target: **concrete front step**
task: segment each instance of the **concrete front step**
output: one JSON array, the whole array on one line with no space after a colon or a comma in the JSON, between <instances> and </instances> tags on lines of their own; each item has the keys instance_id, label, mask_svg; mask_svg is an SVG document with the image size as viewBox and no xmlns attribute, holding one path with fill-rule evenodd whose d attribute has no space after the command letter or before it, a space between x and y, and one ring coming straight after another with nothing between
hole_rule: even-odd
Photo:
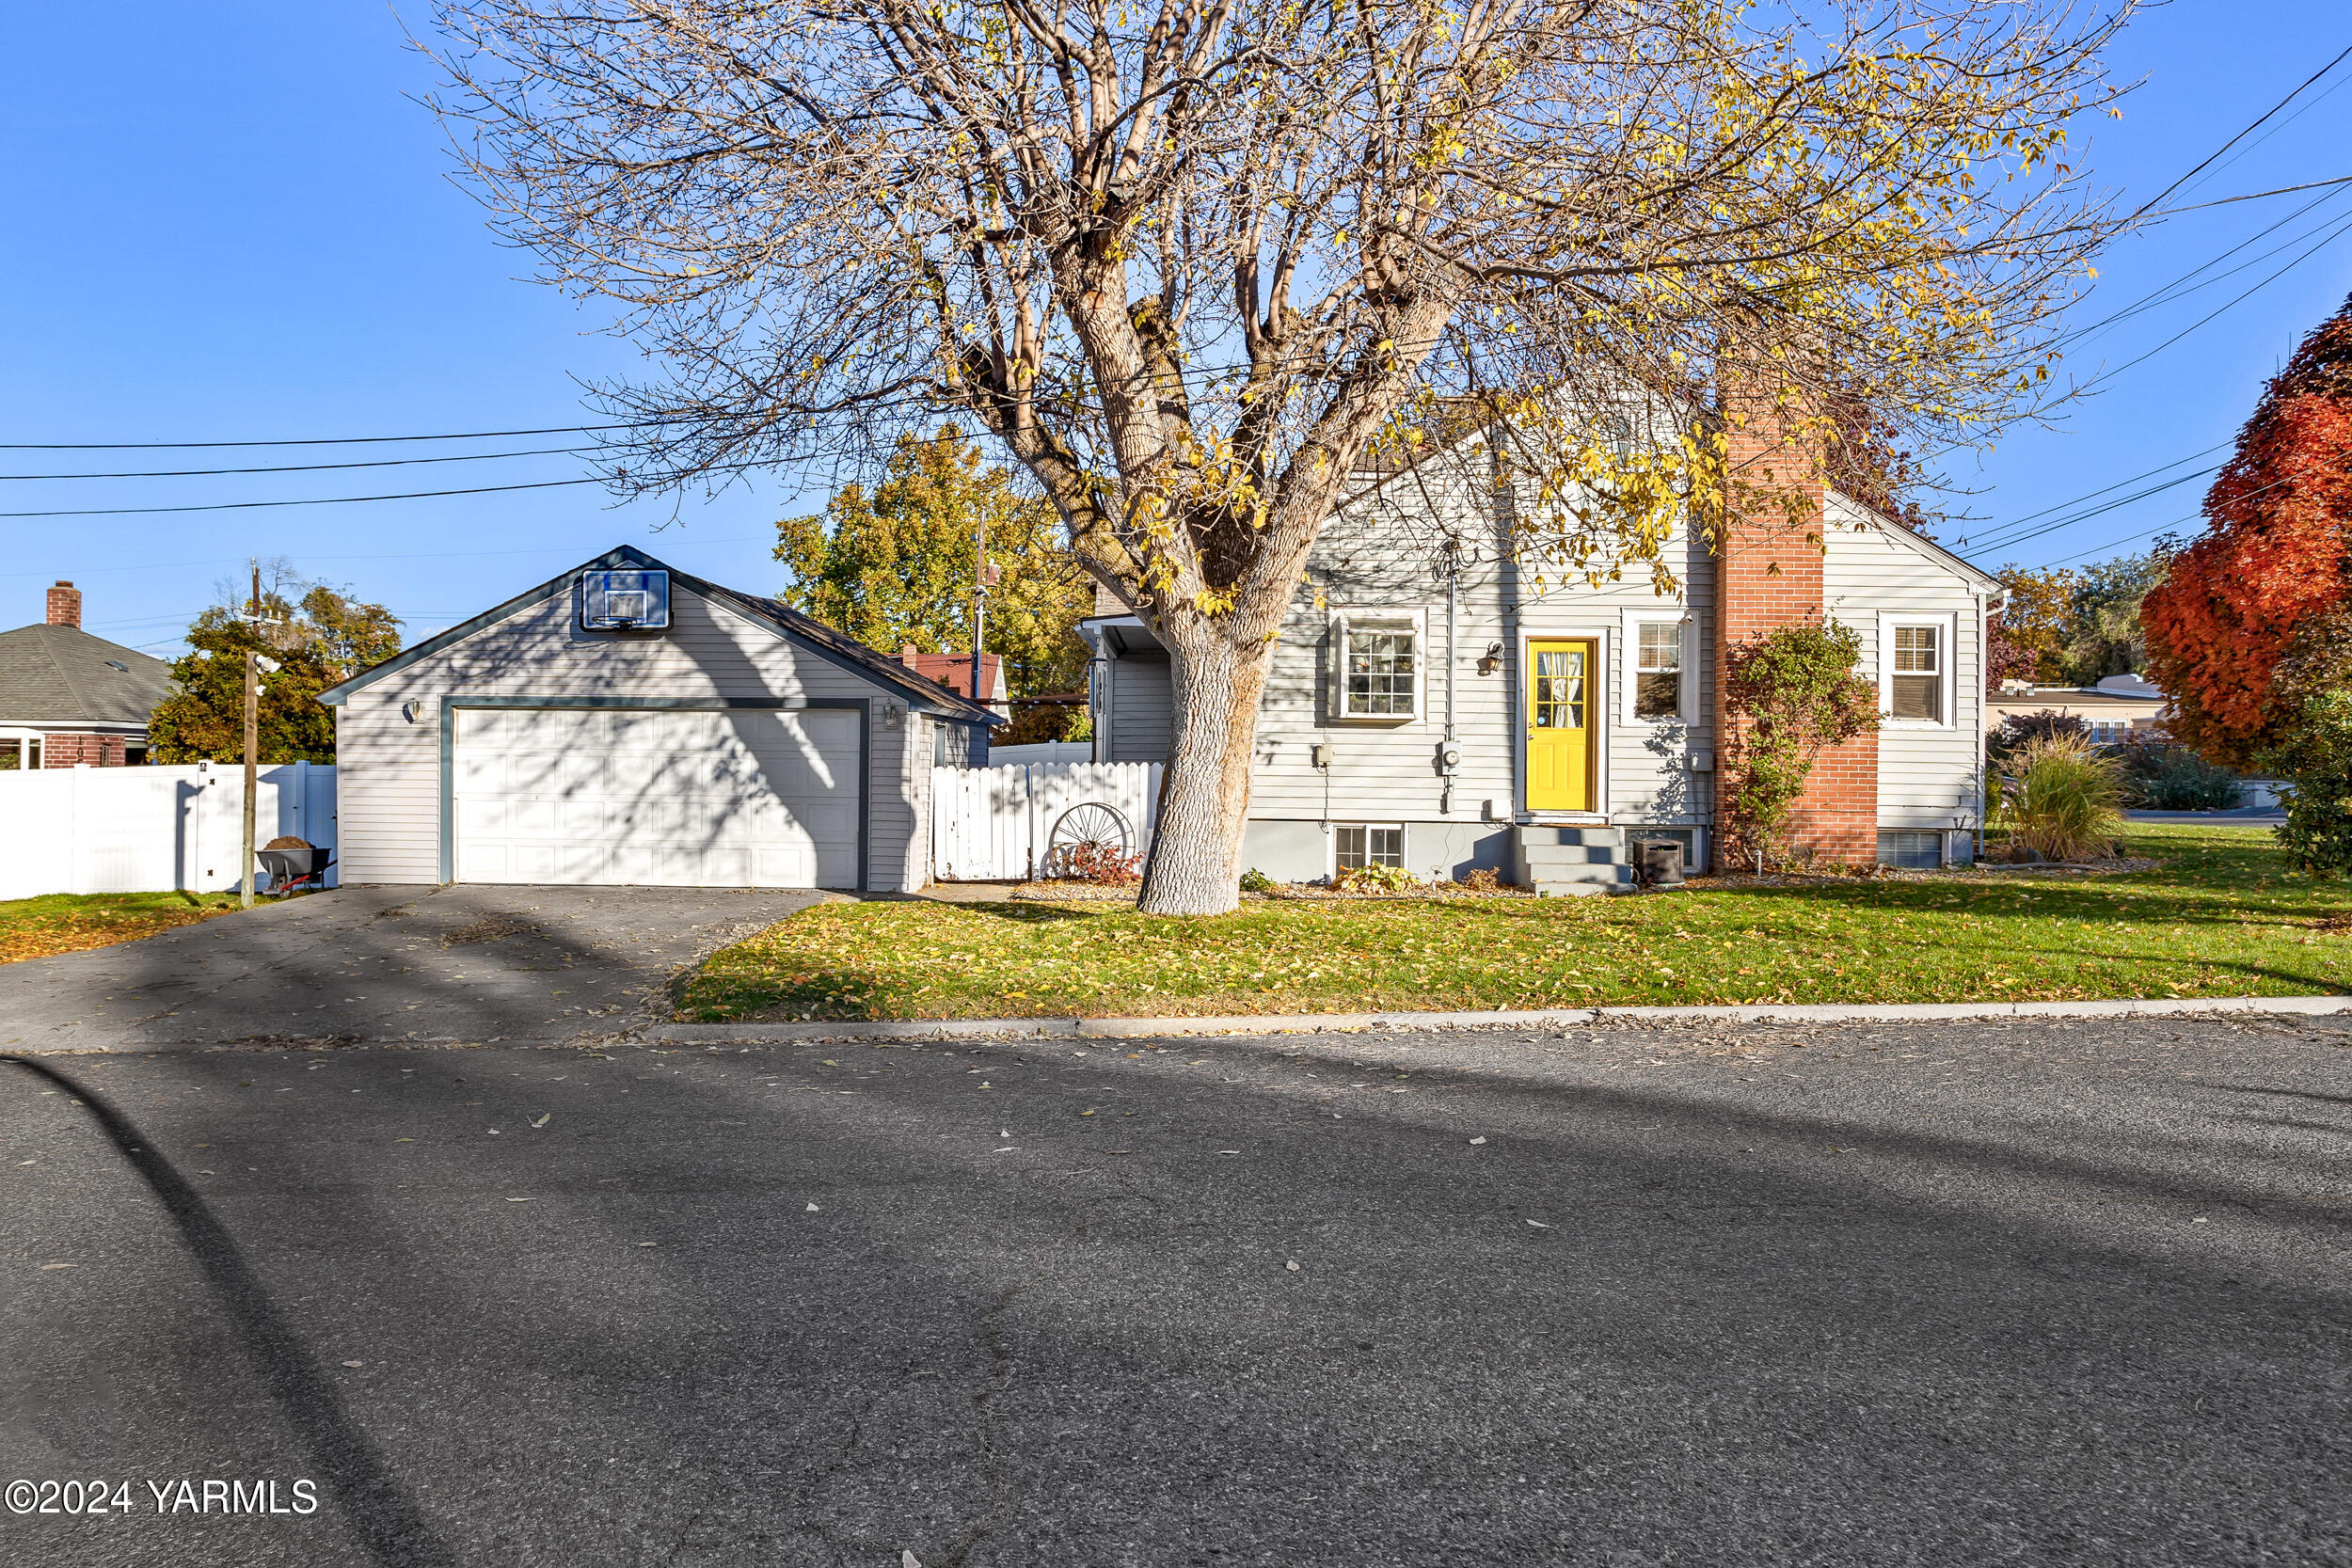
<instances>
[{"instance_id":1,"label":"concrete front step","mask_svg":"<svg viewBox=\"0 0 2352 1568\"><path fill-rule=\"evenodd\" d=\"M1632 869L1627 863L1624 830L1610 826L1527 825L1514 829L1513 879L1543 895L1580 895L1599 894L1632 885Z\"/></svg>"},{"instance_id":2,"label":"concrete front step","mask_svg":"<svg viewBox=\"0 0 2352 1568\"><path fill-rule=\"evenodd\" d=\"M1627 863L1626 852L1616 847L1591 845L1526 844L1518 847L1518 854L1521 863L1533 867L1552 867Z\"/></svg>"},{"instance_id":3,"label":"concrete front step","mask_svg":"<svg viewBox=\"0 0 2352 1568\"><path fill-rule=\"evenodd\" d=\"M1621 847L1625 844L1625 829L1608 825L1562 826L1558 825L1522 825L1515 828L1516 842L1520 845Z\"/></svg>"}]
</instances>

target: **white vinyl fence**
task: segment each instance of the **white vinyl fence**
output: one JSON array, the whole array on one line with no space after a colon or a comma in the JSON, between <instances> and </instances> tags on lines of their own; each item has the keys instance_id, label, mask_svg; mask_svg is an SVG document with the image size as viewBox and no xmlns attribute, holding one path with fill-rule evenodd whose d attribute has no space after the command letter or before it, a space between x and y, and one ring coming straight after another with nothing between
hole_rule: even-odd
<instances>
[{"instance_id":1,"label":"white vinyl fence","mask_svg":"<svg viewBox=\"0 0 2352 1568\"><path fill-rule=\"evenodd\" d=\"M242 766L187 767L73 768L0 772L0 900L48 895L234 888L241 873ZM256 844L290 835L330 849L336 846L334 767L298 763L261 768L257 792Z\"/></svg>"},{"instance_id":2,"label":"white vinyl fence","mask_svg":"<svg viewBox=\"0 0 2352 1568\"><path fill-rule=\"evenodd\" d=\"M932 876L941 881L1028 879L1041 868L1056 824L1073 807L1091 802L1112 806L1128 824L1132 852L1147 849L1155 816L1162 765L1138 763L1072 763L965 768L934 768L931 774Z\"/></svg>"},{"instance_id":3,"label":"white vinyl fence","mask_svg":"<svg viewBox=\"0 0 2352 1568\"><path fill-rule=\"evenodd\" d=\"M990 766L1017 765L1091 763L1093 756L1092 741L1049 741L1016 745L990 746L989 756Z\"/></svg>"}]
</instances>

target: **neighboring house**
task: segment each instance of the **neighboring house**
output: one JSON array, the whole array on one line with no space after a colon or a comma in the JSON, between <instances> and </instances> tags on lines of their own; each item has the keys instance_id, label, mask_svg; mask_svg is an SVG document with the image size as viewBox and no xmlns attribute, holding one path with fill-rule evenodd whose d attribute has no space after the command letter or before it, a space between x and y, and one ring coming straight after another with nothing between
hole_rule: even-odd
<instances>
[{"instance_id":1,"label":"neighboring house","mask_svg":"<svg viewBox=\"0 0 2352 1568\"><path fill-rule=\"evenodd\" d=\"M488 882L818 887L883 892L918 890L929 879L930 768L982 759L991 713L898 661L772 600L708 583L625 546L562 574L320 694L337 711L339 857L345 883Z\"/></svg>"},{"instance_id":2,"label":"neighboring house","mask_svg":"<svg viewBox=\"0 0 2352 1568\"><path fill-rule=\"evenodd\" d=\"M1658 594L1642 567L1596 587L1558 570L1545 582L1509 548L1506 509L1533 501L1496 483L1483 462L1371 477L1323 531L1279 644L1260 709L1244 865L1293 881L1375 863L1444 878L1485 867L1547 891L1588 891L1629 880L1628 831L1681 841L1693 866L1708 864L1715 825L1720 666L1724 648L1771 626L1826 615L1860 632L1866 674L1878 685L1884 725L1820 759L1797 814L1796 844L1826 862L1931 864L1967 856L1979 812L1985 618L1999 583L1925 537L1825 488L1808 530L1733 524L1720 555L1681 532L1666 547L1681 595ZM1081 630L1094 652L1091 691L1097 761L1164 761L1172 726L1169 659L1141 622L1104 595ZM1734 436L1734 464L1765 458L1773 448Z\"/></svg>"},{"instance_id":3,"label":"neighboring house","mask_svg":"<svg viewBox=\"0 0 2352 1568\"><path fill-rule=\"evenodd\" d=\"M174 690L167 663L82 630L82 594L71 581L59 580L47 591L45 623L0 633L0 768L137 766L146 760L149 720L154 708Z\"/></svg>"},{"instance_id":4,"label":"neighboring house","mask_svg":"<svg viewBox=\"0 0 2352 1568\"><path fill-rule=\"evenodd\" d=\"M916 651L912 643L902 644L898 660L907 667L959 694L977 697L996 715L997 724L1010 721L1009 692L1000 655L983 655L979 657L977 676L975 680L974 657L969 653L927 654Z\"/></svg>"},{"instance_id":5,"label":"neighboring house","mask_svg":"<svg viewBox=\"0 0 2352 1568\"><path fill-rule=\"evenodd\" d=\"M2104 677L2091 687L2034 687L2010 682L1987 699L1987 729L1997 731L2008 718L2052 711L2082 720L2092 741L2105 745L2133 736L2154 737L2164 735L2163 718L2168 700L2166 693L2135 673Z\"/></svg>"}]
</instances>

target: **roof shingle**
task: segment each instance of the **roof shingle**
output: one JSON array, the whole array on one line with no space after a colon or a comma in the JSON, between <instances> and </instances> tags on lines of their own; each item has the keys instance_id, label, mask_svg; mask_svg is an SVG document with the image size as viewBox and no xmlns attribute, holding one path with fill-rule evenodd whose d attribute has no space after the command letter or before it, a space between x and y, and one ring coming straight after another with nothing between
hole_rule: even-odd
<instances>
[{"instance_id":1,"label":"roof shingle","mask_svg":"<svg viewBox=\"0 0 2352 1568\"><path fill-rule=\"evenodd\" d=\"M32 625L0 634L0 724L40 725L83 722L145 725L153 710L174 689L167 662L65 625Z\"/></svg>"}]
</instances>

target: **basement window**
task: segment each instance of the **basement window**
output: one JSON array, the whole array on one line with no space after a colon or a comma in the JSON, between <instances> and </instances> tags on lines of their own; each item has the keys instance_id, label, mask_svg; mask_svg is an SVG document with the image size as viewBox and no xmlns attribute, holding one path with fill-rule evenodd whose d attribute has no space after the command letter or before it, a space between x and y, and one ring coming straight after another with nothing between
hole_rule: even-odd
<instances>
[{"instance_id":1,"label":"basement window","mask_svg":"<svg viewBox=\"0 0 2352 1568\"><path fill-rule=\"evenodd\" d=\"M1335 863L1338 870L1344 871L1373 865L1402 867L1405 863L1405 833L1402 825L1342 825L1335 829Z\"/></svg>"},{"instance_id":2,"label":"basement window","mask_svg":"<svg viewBox=\"0 0 2352 1568\"><path fill-rule=\"evenodd\" d=\"M1892 867L1909 869L1939 869L1944 863L1944 833L1938 830L1892 830L1879 832L1879 863Z\"/></svg>"}]
</instances>

